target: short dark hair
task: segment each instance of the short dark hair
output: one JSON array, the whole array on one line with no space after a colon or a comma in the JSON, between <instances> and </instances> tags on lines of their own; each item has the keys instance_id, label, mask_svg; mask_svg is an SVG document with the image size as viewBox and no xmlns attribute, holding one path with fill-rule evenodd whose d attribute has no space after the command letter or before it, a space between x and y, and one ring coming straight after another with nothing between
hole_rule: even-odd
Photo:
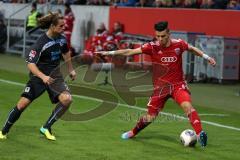
<instances>
[{"instance_id":1,"label":"short dark hair","mask_svg":"<svg viewBox=\"0 0 240 160\"><path fill-rule=\"evenodd\" d=\"M155 30L160 32L165 30L166 28L168 31L168 22L166 21L161 21L157 23L154 25L154 28Z\"/></svg>"}]
</instances>

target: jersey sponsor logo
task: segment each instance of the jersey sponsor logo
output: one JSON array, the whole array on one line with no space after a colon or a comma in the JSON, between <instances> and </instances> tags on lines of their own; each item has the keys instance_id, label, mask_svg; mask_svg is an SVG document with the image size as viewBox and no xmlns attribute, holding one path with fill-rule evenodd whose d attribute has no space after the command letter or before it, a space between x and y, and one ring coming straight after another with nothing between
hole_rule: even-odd
<instances>
[{"instance_id":1,"label":"jersey sponsor logo","mask_svg":"<svg viewBox=\"0 0 240 160\"><path fill-rule=\"evenodd\" d=\"M35 50L31 50L29 56L30 61L36 56L37 52Z\"/></svg>"},{"instance_id":2,"label":"jersey sponsor logo","mask_svg":"<svg viewBox=\"0 0 240 160\"><path fill-rule=\"evenodd\" d=\"M175 56L171 57L163 57L161 58L161 62L168 63L176 62L177 61L177 57Z\"/></svg>"},{"instance_id":3,"label":"jersey sponsor logo","mask_svg":"<svg viewBox=\"0 0 240 160\"><path fill-rule=\"evenodd\" d=\"M56 52L51 52L51 59L52 61L60 59L60 51L54 51Z\"/></svg>"},{"instance_id":4,"label":"jersey sponsor logo","mask_svg":"<svg viewBox=\"0 0 240 160\"><path fill-rule=\"evenodd\" d=\"M66 39L62 39L64 38L56 40L56 44L57 43L61 44L59 45L62 46L67 43Z\"/></svg>"}]
</instances>

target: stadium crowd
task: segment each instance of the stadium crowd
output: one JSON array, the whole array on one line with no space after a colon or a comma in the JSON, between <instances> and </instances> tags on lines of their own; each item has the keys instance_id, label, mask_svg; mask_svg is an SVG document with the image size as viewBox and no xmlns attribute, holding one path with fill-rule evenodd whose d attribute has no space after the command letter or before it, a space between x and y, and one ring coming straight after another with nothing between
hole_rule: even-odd
<instances>
[{"instance_id":1,"label":"stadium crowd","mask_svg":"<svg viewBox=\"0 0 240 160\"><path fill-rule=\"evenodd\" d=\"M150 7L161 8L159 7L166 8L188 8L209 9L225 9L240 10L240 0L37 0L38 3L42 4L47 2L48 1L54 4L63 4L67 3L71 4L92 5L110 5L115 6L134 7ZM0 0L6 3L29 3L34 2L31 0Z\"/></svg>"}]
</instances>

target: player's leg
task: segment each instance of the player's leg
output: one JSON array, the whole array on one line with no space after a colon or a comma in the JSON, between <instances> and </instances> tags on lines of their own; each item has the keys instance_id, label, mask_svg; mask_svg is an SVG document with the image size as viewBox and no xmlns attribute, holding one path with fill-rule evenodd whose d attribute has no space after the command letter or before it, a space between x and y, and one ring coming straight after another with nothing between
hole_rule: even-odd
<instances>
[{"instance_id":1,"label":"player's leg","mask_svg":"<svg viewBox=\"0 0 240 160\"><path fill-rule=\"evenodd\" d=\"M50 86L50 87L48 90L49 96L52 102L57 104L55 108L52 112L52 113L44 125L40 128L40 132L45 135L47 139L52 140L56 140L55 136L51 133L51 128L54 123L66 112L72 102L72 98L69 90L66 84L60 78L60 81L55 83L54 86Z\"/></svg>"},{"instance_id":2,"label":"player's leg","mask_svg":"<svg viewBox=\"0 0 240 160\"><path fill-rule=\"evenodd\" d=\"M21 97L17 104L10 112L8 116L1 132L2 135L5 135L5 139L7 134L12 126L19 118L22 113L29 105L32 101L41 95L44 91L45 90L44 85L40 79L33 78L29 80L22 94L21 93ZM0 137L1 139L1 135Z\"/></svg>"},{"instance_id":3,"label":"player's leg","mask_svg":"<svg viewBox=\"0 0 240 160\"><path fill-rule=\"evenodd\" d=\"M189 121L199 138L200 142L203 147L207 145L207 134L202 130L202 126L200 118L197 112L193 106L192 107L191 101L191 97L189 91L185 89L181 89L177 91L176 90L174 94L173 92L173 97L174 99L179 105L183 110L188 117L189 119Z\"/></svg>"},{"instance_id":4,"label":"player's leg","mask_svg":"<svg viewBox=\"0 0 240 160\"><path fill-rule=\"evenodd\" d=\"M139 120L136 125L133 129L122 134L121 138L123 139L127 139L135 137L138 133L149 125L149 124L157 117L153 115L149 115L147 112L147 114L142 116Z\"/></svg>"},{"instance_id":5,"label":"player's leg","mask_svg":"<svg viewBox=\"0 0 240 160\"><path fill-rule=\"evenodd\" d=\"M70 93L66 91L65 91L59 95L59 101L56 106L52 113L46 122L43 127L40 128L40 132L45 135L46 138L50 140L56 140L56 137L52 134L51 129L52 125L64 114L69 107L72 101L72 99Z\"/></svg>"},{"instance_id":6,"label":"player's leg","mask_svg":"<svg viewBox=\"0 0 240 160\"><path fill-rule=\"evenodd\" d=\"M198 134L202 131L202 127L200 119L200 117L199 117L197 112L193 107L191 103L187 101L183 101L180 105L180 106L184 111L187 116L188 116L189 120L189 121L194 129L196 133L197 134Z\"/></svg>"},{"instance_id":7,"label":"player's leg","mask_svg":"<svg viewBox=\"0 0 240 160\"><path fill-rule=\"evenodd\" d=\"M0 134L0 139L6 139L6 135L9 131L10 129L13 125L19 118L24 110L31 102L30 100L24 97L21 97L16 106L10 111L5 123Z\"/></svg>"},{"instance_id":8,"label":"player's leg","mask_svg":"<svg viewBox=\"0 0 240 160\"><path fill-rule=\"evenodd\" d=\"M160 111L161 110L162 110L165 103L168 98L167 97L153 96L152 96L149 101L147 107L148 107L148 111L145 115L140 118L135 127L131 130L122 134L122 139L127 139L132 138L137 135L140 131L147 127L148 125L152 123L157 116Z\"/></svg>"},{"instance_id":9,"label":"player's leg","mask_svg":"<svg viewBox=\"0 0 240 160\"><path fill-rule=\"evenodd\" d=\"M59 95L59 101L56 106L49 118L43 127L47 129L51 129L51 126L64 114L69 107L72 101L72 98L69 92L65 91Z\"/></svg>"},{"instance_id":10,"label":"player's leg","mask_svg":"<svg viewBox=\"0 0 240 160\"><path fill-rule=\"evenodd\" d=\"M198 137L200 143L202 147L205 147L207 144L207 136L206 132L203 131L202 128L200 117L198 115L197 111L195 110L190 102L185 101L180 104L181 108L183 108L184 112L185 112L189 119L189 121L196 133Z\"/></svg>"}]
</instances>

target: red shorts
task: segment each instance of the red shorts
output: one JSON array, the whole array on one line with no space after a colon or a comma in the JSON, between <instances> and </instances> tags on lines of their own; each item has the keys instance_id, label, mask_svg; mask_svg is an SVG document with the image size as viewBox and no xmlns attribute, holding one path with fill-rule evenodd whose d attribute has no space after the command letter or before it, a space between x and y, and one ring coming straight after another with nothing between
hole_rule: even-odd
<instances>
[{"instance_id":1,"label":"red shorts","mask_svg":"<svg viewBox=\"0 0 240 160\"><path fill-rule=\"evenodd\" d=\"M188 89L187 84L184 82L173 85L167 85L163 87L156 87L152 96L151 96L147 105L148 109L148 114L157 116L156 115L163 109L165 103L168 99L169 98L173 98L176 103L180 104L185 101L190 102L191 102L191 98L190 93Z\"/></svg>"}]
</instances>

